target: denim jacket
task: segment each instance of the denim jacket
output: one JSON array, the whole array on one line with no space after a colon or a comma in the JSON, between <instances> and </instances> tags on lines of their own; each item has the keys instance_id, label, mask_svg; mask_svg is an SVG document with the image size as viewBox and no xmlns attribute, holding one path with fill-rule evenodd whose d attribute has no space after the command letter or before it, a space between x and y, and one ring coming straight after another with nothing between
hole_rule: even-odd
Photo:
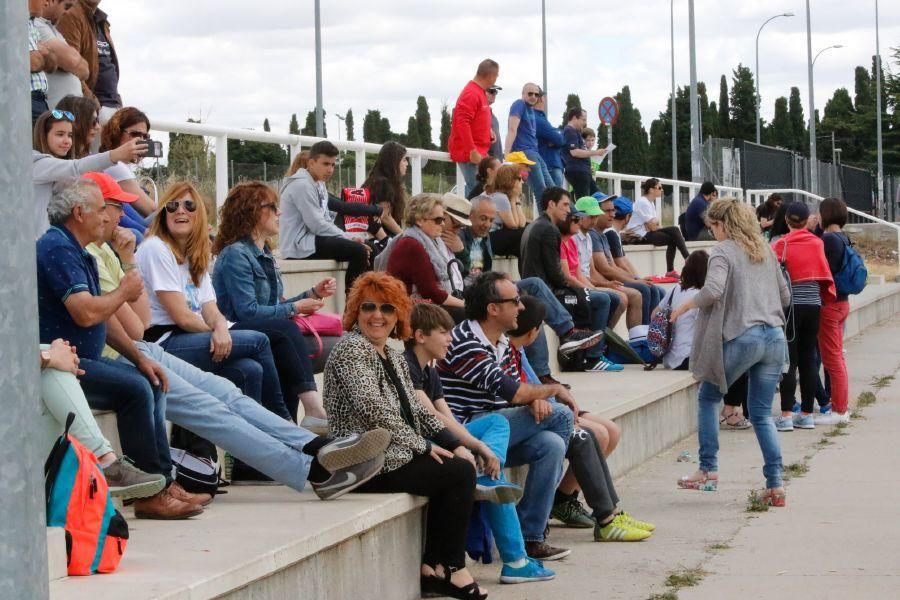
<instances>
[{"instance_id":1,"label":"denim jacket","mask_svg":"<svg viewBox=\"0 0 900 600\"><path fill-rule=\"evenodd\" d=\"M267 246L261 251L250 237L232 243L221 251L216 261L212 279L217 297L217 305L226 318L235 322L256 318L286 318L293 315L293 302L310 296L308 291L288 300L282 300L283 284L276 260Z\"/></svg>"}]
</instances>

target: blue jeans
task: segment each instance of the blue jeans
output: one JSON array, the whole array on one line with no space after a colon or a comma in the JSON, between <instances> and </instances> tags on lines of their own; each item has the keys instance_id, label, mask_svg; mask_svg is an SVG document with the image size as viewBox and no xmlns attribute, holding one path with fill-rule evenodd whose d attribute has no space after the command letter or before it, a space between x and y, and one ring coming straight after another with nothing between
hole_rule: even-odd
<instances>
[{"instance_id":1,"label":"blue jeans","mask_svg":"<svg viewBox=\"0 0 900 600\"><path fill-rule=\"evenodd\" d=\"M744 373L748 373L748 406L751 420L764 460L763 470L767 488L782 487L782 456L771 412L773 399L783 368L787 351L784 333L781 328L758 325L752 327L736 338L723 344L724 368L729 386ZM717 463L719 422L719 404L724 396L717 384L705 381L700 384L698 408L698 426L700 470L706 472L718 471Z\"/></svg>"},{"instance_id":2,"label":"blue jeans","mask_svg":"<svg viewBox=\"0 0 900 600\"><path fill-rule=\"evenodd\" d=\"M138 342L137 346L141 353L162 365L170 382L167 396L166 417L172 422L212 442L238 459L279 482L299 491L304 490L312 458L302 452L302 448L317 436L274 414L243 394L235 385L223 378L202 370L166 352L157 344Z\"/></svg>"},{"instance_id":3,"label":"blue jeans","mask_svg":"<svg viewBox=\"0 0 900 600\"><path fill-rule=\"evenodd\" d=\"M228 359L218 363L213 362L210 350L211 333L185 333L173 334L160 345L164 350L200 369L225 377L240 387L246 395L261 403L264 407L285 419L291 418L282 395L281 386L268 338L262 332L234 329L230 332L232 340L232 349Z\"/></svg>"},{"instance_id":4,"label":"blue jeans","mask_svg":"<svg viewBox=\"0 0 900 600\"><path fill-rule=\"evenodd\" d=\"M575 326L570 314L560 303L543 280L536 277L522 279L516 283L518 290L538 299L542 302L546 310L544 322L549 326L560 336L566 334ZM525 350L530 362L537 373L542 376L550 374L549 351L543 328L541 328L537 339L530 345Z\"/></svg>"},{"instance_id":5,"label":"blue jeans","mask_svg":"<svg viewBox=\"0 0 900 600\"><path fill-rule=\"evenodd\" d=\"M552 167L554 168L547 167L551 177L551 180L556 187L565 187L565 181L562 167Z\"/></svg>"},{"instance_id":6,"label":"blue jeans","mask_svg":"<svg viewBox=\"0 0 900 600\"><path fill-rule=\"evenodd\" d=\"M591 329L595 331L601 331L609 325L610 317L618 307L620 302L618 295L600 290L589 290L588 294L591 313ZM584 354L587 359L599 359L603 354L606 346L605 341L601 342L585 350Z\"/></svg>"},{"instance_id":7,"label":"blue jeans","mask_svg":"<svg viewBox=\"0 0 900 600\"><path fill-rule=\"evenodd\" d=\"M561 479L567 443L573 429L574 418L572 413L566 406L555 404L552 413L537 424L527 406L508 407L492 413L484 413L475 417L474 422L492 414L500 414L508 420L510 428L509 448L507 454L507 466L530 465L522 498L516 507L523 536L527 542L544 540L544 530L552 508L556 488Z\"/></svg>"},{"instance_id":8,"label":"blue jeans","mask_svg":"<svg viewBox=\"0 0 900 600\"><path fill-rule=\"evenodd\" d=\"M105 358L94 359L81 358L80 367L86 372L79 379L89 405L93 409L115 411L117 420L117 427L124 454L134 461L135 465L145 472L164 475L168 482L172 480L172 465L166 427L166 394L159 388L153 387L145 376L132 366Z\"/></svg>"},{"instance_id":9,"label":"blue jeans","mask_svg":"<svg viewBox=\"0 0 900 600\"><path fill-rule=\"evenodd\" d=\"M477 183L477 178L476 180L478 165L470 162L456 163L462 172L465 182L464 198L468 196Z\"/></svg>"},{"instance_id":10,"label":"blue jeans","mask_svg":"<svg viewBox=\"0 0 900 600\"><path fill-rule=\"evenodd\" d=\"M553 185L553 180L550 172L546 164L536 149L534 150L525 150L524 153L528 159L537 163L530 167L530 172L527 181L535 196L536 201L539 203L542 195L545 189Z\"/></svg>"},{"instance_id":11,"label":"blue jeans","mask_svg":"<svg viewBox=\"0 0 900 600\"><path fill-rule=\"evenodd\" d=\"M629 281L622 284L627 288L634 289L640 292L642 297L642 324L646 325L649 324L652 312L662 299L662 295L665 291L654 285L648 283L635 281L633 282Z\"/></svg>"},{"instance_id":12,"label":"blue jeans","mask_svg":"<svg viewBox=\"0 0 900 600\"><path fill-rule=\"evenodd\" d=\"M485 503L487 516L502 562L514 562L526 557L523 537L515 505L511 504ZM510 424L502 415L493 413L466 424L466 428L472 436L484 442L499 460L501 467L505 466L509 439ZM480 482L489 476L481 474L476 482ZM500 480L505 480L501 471Z\"/></svg>"}]
</instances>

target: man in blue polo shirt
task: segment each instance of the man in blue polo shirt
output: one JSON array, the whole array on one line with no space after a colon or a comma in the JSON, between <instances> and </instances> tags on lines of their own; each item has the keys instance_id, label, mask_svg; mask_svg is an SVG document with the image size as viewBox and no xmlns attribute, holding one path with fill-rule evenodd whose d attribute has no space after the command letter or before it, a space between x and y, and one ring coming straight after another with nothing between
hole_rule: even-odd
<instances>
[{"instance_id":1,"label":"man in blue polo shirt","mask_svg":"<svg viewBox=\"0 0 900 600\"><path fill-rule=\"evenodd\" d=\"M552 177L548 168L539 152L537 137L536 118L533 107L543 95L539 85L532 83L526 83L522 91L522 97L511 105L509 115L507 137L504 148L506 156L512 152L520 151L524 153L528 159L536 163L532 168L528 178L528 184L531 188L536 198L540 198L546 188L553 185Z\"/></svg>"},{"instance_id":2,"label":"man in blue polo shirt","mask_svg":"<svg viewBox=\"0 0 900 600\"><path fill-rule=\"evenodd\" d=\"M579 198L595 194L598 190L593 175L590 156L602 156L606 153L605 149L588 150L581 132L587 127L587 112L580 107L572 107L567 114L567 123L562 133L564 143L561 154L566 178L573 188L573 198Z\"/></svg>"},{"instance_id":3,"label":"man in blue polo shirt","mask_svg":"<svg viewBox=\"0 0 900 600\"><path fill-rule=\"evenodd\" d=\"M718 198L718 193L715 186L712 182L704 181L701 186L698 194L690 203L684 215L684 237L686 241L714 241L714 237L706 226L705 215L707 209L710 203Z\"/></svg>"}]
</instances>

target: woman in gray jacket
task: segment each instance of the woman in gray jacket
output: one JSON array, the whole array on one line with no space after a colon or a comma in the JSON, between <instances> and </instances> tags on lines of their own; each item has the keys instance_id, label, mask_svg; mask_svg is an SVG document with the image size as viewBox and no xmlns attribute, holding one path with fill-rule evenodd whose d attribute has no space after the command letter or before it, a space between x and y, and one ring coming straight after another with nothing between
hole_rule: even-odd
<instances>
[{"instance_id":1,"label":"woman in gray jacket","mask_svg":"<svg viewBox=\"0 0 900 600\"><path fill-rule=\"evenodd\" d=\"M773 398L786 361L787 349L783 328L785 321L783 308L790 303L790 292L774 256L762 236L754 215L748 205L733 199L720 199L711 203L707 212L707 224L719 243L711 250L705 284L696 296L673 311L671 317L672 323L692 308L700 308L690 360L691 371L700 382L698 416L698 427L700 467L695 474L681 478L678 482L680 488L712 491L716 489L718 476L717 469L719 404L728 388L743 372L749 375L748 404L751 419L764 460L765 489L761 494L762 501L774 506L785 506L785 496L782 477L782 457L771 413Z\"/></svg>"}]
</instances>

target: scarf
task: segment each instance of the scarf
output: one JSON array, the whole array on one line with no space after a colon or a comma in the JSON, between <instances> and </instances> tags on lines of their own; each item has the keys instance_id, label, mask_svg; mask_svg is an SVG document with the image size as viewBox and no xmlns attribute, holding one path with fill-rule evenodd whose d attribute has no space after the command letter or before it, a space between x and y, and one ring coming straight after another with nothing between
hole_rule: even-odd
<instances>
[{"instance_id":1,"label":"scarf","mask_svg":"<svg viewBox=\"0 0 900 600\"><path fill-rule=\"evenodd\" d=\"M454 289L461 292L463 288L463 278L460 271L458 262L449 262L455 259L441 238L433 239L429 237L417 226L410 226L401 235L419 241L425 249L428 255L436 276L441 287L449 294L453 295Z\"/></svg>"}]
</instances>

